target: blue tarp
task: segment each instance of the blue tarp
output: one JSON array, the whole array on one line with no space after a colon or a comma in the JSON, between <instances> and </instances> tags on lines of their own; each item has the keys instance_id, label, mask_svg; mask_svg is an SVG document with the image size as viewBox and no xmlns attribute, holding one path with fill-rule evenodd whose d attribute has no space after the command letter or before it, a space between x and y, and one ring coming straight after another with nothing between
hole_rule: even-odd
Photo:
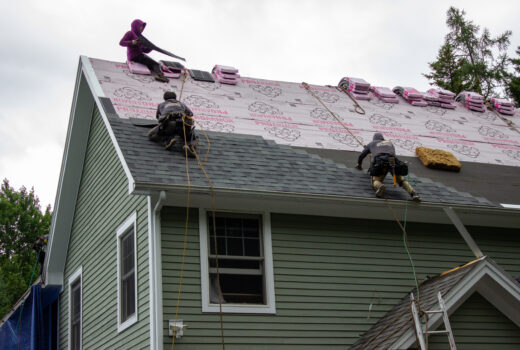
<instances>
[{"instance_id":1,"label":"blue tarp","mask_svg":"<svg viewBox=\"0 0 520 350\"><path fill-rule=\"evenodd\" d=\"M0 328L0 349L5 350L53 350L55 341L53 334L57 334L57 300L62 286L47 286L43 288L39 285L35 285L31 287L30 294L26 299Z\"/></svg>"}]
</instances>

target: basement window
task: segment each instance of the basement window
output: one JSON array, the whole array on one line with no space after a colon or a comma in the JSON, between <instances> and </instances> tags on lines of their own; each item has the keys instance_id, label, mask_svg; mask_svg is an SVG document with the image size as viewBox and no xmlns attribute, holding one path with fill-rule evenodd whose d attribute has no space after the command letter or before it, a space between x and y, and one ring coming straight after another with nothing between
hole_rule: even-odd
<instances>
[{"instance_id":1,"label":"basement window","mask_svg":"<svg viewBox=\"0 0 520 350\"><path fill-rule=\"evenodd\" d=\"M201 249L201 262L202 272L201 277L203 292L203 311L210 312L219 312L219 297L224 312L265 313L274 313L274 289L270 229L268 214L245 214L239 213L217 212L214 219L211 211L201 211L200 219Z\"/></svg>"}]
</instances>

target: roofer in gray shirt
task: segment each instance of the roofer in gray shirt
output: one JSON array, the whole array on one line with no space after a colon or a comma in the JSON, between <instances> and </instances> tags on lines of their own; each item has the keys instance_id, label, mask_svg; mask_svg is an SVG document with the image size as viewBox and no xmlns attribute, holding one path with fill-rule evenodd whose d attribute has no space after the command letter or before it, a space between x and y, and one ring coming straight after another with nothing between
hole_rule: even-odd
<instances>
[{"instance_id":1,"label":"roofer in gray shirt","mask_svg":"<svg viewBox=\"0 0 520 350\"><path fill-rule=\"evenodd\" d=\"M395 154L395 148L390 140L385 140L381 133L375 133L371 142L365 146L361 154L359 155L357 165L355 166L358 170L362 170L362 161L368 154L372 154L372 162L369 171L371 178L372 185L376 192L376 197L383 197L385 188L383 182L388 172L391 172L395 176L395 180L399 185L401 187L408 192L414 201L420 201L420 198L413 188L403 177L408 174L408 168L406 164L398 160Z\"/></svg>"},{"instance_id":2,"label":"roofer in gray shirt","mask_svg":"<svg viewBox=\"0 0 520 350\"><path fill-rule=\"evenodd\" d=\"M191 156L195 151L195 139L193 121L192 119L193 113L188 106L176 99L176 94L171 91L166 91L163 97L165 101L159 104L157 109L156 116L158 123L148 134L149 139L153 141L158 142L164 146L167 150L172 148L176 141L176 135L180 136L182 143L186 140L186 145Z\"/></svg>"}]
</instances>

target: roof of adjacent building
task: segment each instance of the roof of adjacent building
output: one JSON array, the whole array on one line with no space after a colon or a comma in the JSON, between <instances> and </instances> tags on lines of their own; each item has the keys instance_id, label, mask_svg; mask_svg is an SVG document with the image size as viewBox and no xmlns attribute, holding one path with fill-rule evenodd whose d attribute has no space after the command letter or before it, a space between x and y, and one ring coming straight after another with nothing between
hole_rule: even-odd
<instances>
[{"instance_id":1,"label":"roof of adjacent building","mask_svg":"<svg viewBox=\"0 0 520 350\"><path fill-rule=\"evenodd\" d=\"M410 303L410 293L414 294L415 300L419 296L418 304L423 311L439 310L438 293L440 292L445 302L449 314L455 310L448 310L460 305L461 301L470 296L475 290L479 291L478 284L485 276L493 276L489 279L502 279L503 285L495 285L490 289L495 289L496 295L486 295L492 303L500 303L499 299L508 293L514 295L514 299L508 300L508 305L500 307L502 312L507 312L507 308L516 307L520 301L520 284L505 272L491 259L487 257L483 257L467 264L442 273L426 280L419 285L419 295L416 287L404 296L399 303L382 317L349 348L349 350L372 350L395 349L408 336L408 344L416 339ZM520 318L516 314L513 321L518 323ZM437 319L442 315L438 314Z\"/></svg>"}]
</instances>

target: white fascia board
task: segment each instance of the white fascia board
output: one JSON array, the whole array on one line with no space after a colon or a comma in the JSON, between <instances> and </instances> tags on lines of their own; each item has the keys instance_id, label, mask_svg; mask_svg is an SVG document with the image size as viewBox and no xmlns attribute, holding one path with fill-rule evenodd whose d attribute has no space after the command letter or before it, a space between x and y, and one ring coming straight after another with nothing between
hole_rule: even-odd
<instances>
[{"instance_id":1,"label":"white fascia board","mask_svg":"<svg viewBox=\"0 0 520 350\"><path fill-rule=\"evenodd\" d=\"M268 210L272 213L280 213L323 216L344 217L362 219L395 220L385 201L377 198L358 198L342 196L271 192L267 191L241 190L222 188L214 188L217 205L238 203L239 208L244 208L256 210ZM517 210L494 207L467 206L450 204L449 206L456 210L462 222L466 225L476 226L505 227L520 228L520 222ZM402 221L406 213L408 222L435 223L453 225L442 209L449 205L425 202L419 204L411 202L388 200L388 203L397 217ZM137 183L135 193L145 194L164 189L168 194L167 205L183 206L186 201L187 190L185 186L170 186L162 184ZM192 204L202 206L207 206L210 199L208 187L191 186Z\"/></svg>"},{"instance_id":2,"label":"white fascia board","mask_svg":"<svg viewBox=\"0 0 520 350\"><path fill-rule=\"evenodd\" d=\"M97 105L111 140L128 180L129 193L133 192L135 183L117 142L99 98L105 97L88 57L82 55L79 61L74 92L61 168L50 231L48 248L44 265L44 285L63 285L63 275L76 201L79 189L88 140L89 132L95 104Z\"/></svg>"},{"instance_id":3,"label":"white fascia board","mask_svg":"<svg viewBox=\"0 0 520 350\"><path fill-rule=\"evenodd\" d=\"M94 101L82 69L81 59L78 68L75 88L62 161L60 174L51 225L46 257L44 264L45 285L63 285L63 275L74 211L81 178L88 137L94 106Z\"/></svg>"},{"instance_id":4,"label":"white fascia board","mask_svg":"<svg viewBox=\"0 0 520 350\"><path fill-rule=\"evenodd\" d=\"M457 310L474 292L478 292L483 296L494 306L520 328L520 316L517 311L520 307L520 286L508 274L495 264L486 259L481 261L443 297L448 313L451 314ZM391 345L390 349L402 349L411 347L416 342L416 335L412 326L398 340ZM434 330L442 323L442 314L436 314L430 317L427 329Z\"/></svg>"},{"instance_id":5,"label":"white fascia board","mask_svg":"<svg viewBox=\"0 0 520 350\"><path fill-rule=\"evenodd\" d=\"M99 98L105 96L103 91L88 57L84 56L81 56L81 65L87 81L93 93L93 97L104 122L109 135L128 180L129 194L132 194L135 188L135 182L117 141L107 116Z\"/></svg>"}]
</instances>

